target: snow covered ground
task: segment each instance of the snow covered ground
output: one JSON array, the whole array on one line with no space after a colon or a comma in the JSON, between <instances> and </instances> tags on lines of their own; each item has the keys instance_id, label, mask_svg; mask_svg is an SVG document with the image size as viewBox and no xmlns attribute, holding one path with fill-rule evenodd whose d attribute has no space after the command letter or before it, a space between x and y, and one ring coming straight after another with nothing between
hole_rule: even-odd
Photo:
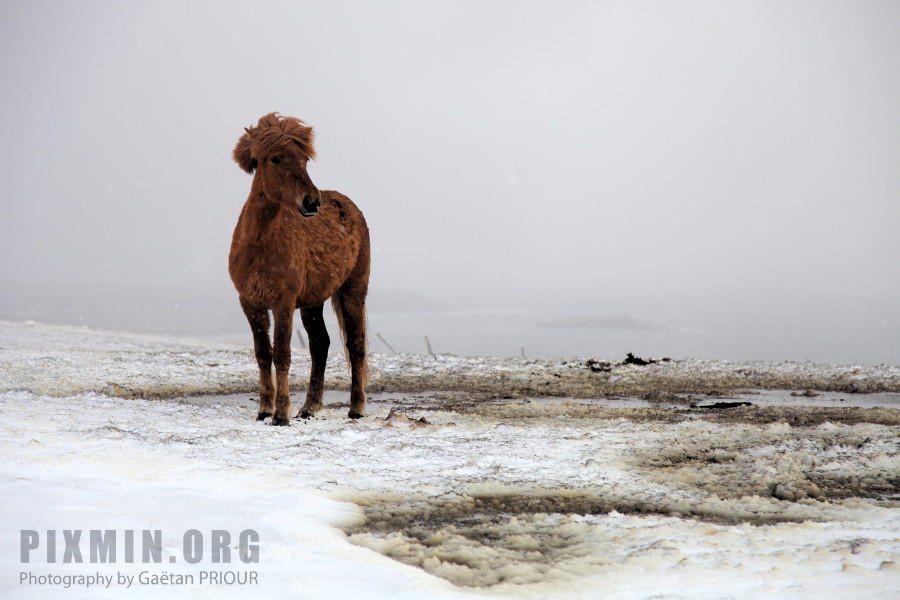
<instances>
[{"instance_id":1,"label":"snow covered ground","mask_svg":"<svg viewBox=\"0 0 900 600\"><path fill-rule=\"evenodd\" d=\"M900 368L836 366L795 363L727 363L685 360L638 366L596 359L543 360L374 355L369 415L359 422L347 420L347 393L329 391L321 418L279 429L254 421L255 361L247 348L206 342L0 321L0 360L2 565L0 597L203 597L372 598L896 598L900 589ZM91 531L116 531L116 563L91 562ZM144 530L160 532L159 562L142 561ZM327 377L337 391L348 384L342 357L333 354ZM221 530L230 534L231 562L213 562ZM296 397L300 396L308 361L295 351ZM240 546L258 548L258 563L240 561ZM126 532L135 531L134 561L126 563ZM697 408L729 401L749 401L751 405L725 409ZM83 562L65 562L65 550L79 547ZM83 532L79 543L64 541L65 530ZM245 530L256 533L249 544L239 538ZM57 531L54 553L47 531Z\"/></svg>"}]
</instances>

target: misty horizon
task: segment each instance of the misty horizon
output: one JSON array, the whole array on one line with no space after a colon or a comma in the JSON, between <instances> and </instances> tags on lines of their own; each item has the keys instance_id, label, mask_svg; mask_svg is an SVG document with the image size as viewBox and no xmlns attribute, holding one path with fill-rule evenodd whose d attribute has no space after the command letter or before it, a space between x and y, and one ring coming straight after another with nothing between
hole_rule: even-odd
<instances>
[{"instance_id":1,"label":"misty horizon","mask_svg":"<svg viewBox=\"0 0 900 600\"><path fill-rule=\"evenodd\" d=\"M392 344L422 351L421 336L458 335L447 347L510 353L571 345L573 357L596 342L597 354L628 349L658 357L671 347L707 357L900 363L900 168L900 39L894 33L900 12L897 3L866 0L858 2L565 2L550 6L532 2L216 3L8 2L3 9L2 156L6 173L0 184L0 318L28 318L28 302L41 319L95 322L114 312L116 327L171 332L184 328L183 307L195 299L198 329L213 329L218 317L203 314L203 303L222 308L222 332L233 330L237 299L226 270L230 237L252 180L232 162L231 151L244 128L272 110L305 120L316 130L318 158L309 168L316 186L346 193L364 212L372 234L371 326L396 328ZM611 340L622 332L540 328L543 311L552 319L626 318L669 336ZM529 320L473 319L470 332L445 314L496 308L529 313ZM148 303L130 321L124 303L149 288ZM402 312L443 316L432 321L402 321ZM479 340L494 326L495 346ZM397 308L388 320L383 303Z\"/></svg>"}]
</instances>

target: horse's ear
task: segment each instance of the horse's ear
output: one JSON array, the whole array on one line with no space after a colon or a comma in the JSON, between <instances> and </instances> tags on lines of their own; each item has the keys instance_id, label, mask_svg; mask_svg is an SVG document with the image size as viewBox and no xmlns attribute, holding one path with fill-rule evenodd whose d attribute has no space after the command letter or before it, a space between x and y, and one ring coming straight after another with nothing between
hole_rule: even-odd
<instances>
[{"instance_id":1,"label":"horse's ear","mask_svg":"<svg viewBox=\"0 0 900 600\"><path fill-rule=\"evenodd\" d=\"M251 143L250 136L251 130L245 127L245 133L239 139L233 151L233 158L240 168L250 174L253 173L257 165L257 161L251 155Z\"/></svg>"}]
</instances>

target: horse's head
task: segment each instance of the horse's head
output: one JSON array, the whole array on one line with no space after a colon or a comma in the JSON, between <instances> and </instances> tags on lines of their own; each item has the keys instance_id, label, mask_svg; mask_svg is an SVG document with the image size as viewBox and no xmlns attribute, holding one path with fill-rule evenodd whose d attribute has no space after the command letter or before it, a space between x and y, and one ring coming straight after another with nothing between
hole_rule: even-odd
<instances>
[{"instance_id":1,"label":"horse's head","mask_svg":"<svg viewBox=\"0 0 900 600\"><path fill-rule=\"evenodd\" d=\"M255 173L255 182L260 183L264 195L277 201L294 201L302 217L312 217L318 212L320 204L320 193L311 180L307 171L307 161L315 157L313 130L302 121L273 112L261 118L257 125L245 129L233 152L234 160L242 169L251 174Z\"/></svg>"}]
</instances>

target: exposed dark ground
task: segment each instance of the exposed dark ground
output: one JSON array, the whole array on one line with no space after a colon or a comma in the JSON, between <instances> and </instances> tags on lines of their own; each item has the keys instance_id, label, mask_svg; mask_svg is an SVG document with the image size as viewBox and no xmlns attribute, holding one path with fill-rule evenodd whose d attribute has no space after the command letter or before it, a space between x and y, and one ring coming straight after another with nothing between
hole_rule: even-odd
<instances>
[{"instance_id":1,"label":"exposed dark ground","mask_svg":"<svg viewBox=\"0 0 900 600\"><path fill-rule=\"evenodd\" d=\"M512 432L537 428L547 431L547 444L562 438L597 445L600 454L582 463L587 475L611 461L640 482L637 486L595 485L552 487L524 484L517 486L489 486L434 495L359 494L350 498L364 509L365 520L345 528L351 540L466 586L491 586L520 576L498 574L499 565L521 567L507 572L528 574L519 583L549 577L549 565L590 563L596 569L612 559L595 554L605 518L647 517L650 530L669 519L698 521L724 537L727 527L766 527L781 523L828 522L844 511L866 507L900 508L900 447L900 394L852 395L781 391L745 391L699 396L655 392L646 396L587 399L512 398L465 392L375 395L375 404L388 403L393 411L384 426L416 428L470 424ZM663 488L672 492L660 495L652 490Z\"/></svg>"}]
</instances>

